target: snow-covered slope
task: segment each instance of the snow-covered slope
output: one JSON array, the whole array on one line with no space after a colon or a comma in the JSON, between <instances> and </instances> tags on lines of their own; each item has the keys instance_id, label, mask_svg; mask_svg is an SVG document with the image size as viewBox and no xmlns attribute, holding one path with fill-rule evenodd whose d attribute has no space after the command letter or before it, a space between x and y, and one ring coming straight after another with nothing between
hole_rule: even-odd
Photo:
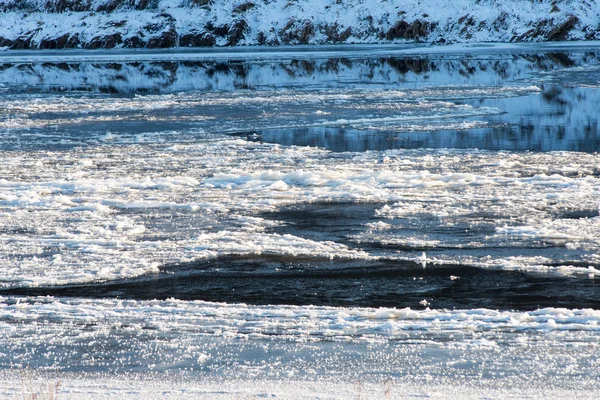
<instances>
[{"instance_id":1,"label":"snow-covered slope","mask_svg":"<svg viewBox=\"0 0 600 400\"><path fill-rule=\"evenodd\" d=\"M119 47L142 48L204 46L351 43L439 42L490 42L568 40L600 40L600 2L594 0L294 0L0 0L0 46L16 49L59 48L108 48Z\"/></svg>"}]
</instances>

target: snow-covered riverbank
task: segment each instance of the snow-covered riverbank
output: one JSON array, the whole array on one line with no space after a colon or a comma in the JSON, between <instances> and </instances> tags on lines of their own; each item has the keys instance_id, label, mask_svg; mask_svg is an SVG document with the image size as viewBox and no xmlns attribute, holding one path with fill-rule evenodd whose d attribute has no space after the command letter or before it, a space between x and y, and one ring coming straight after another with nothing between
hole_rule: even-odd
<instances>
[{"instance_id":1,"label":"snow-covered riverbank","mask_svg":"<svg viewBox=\"0 0 600 400\"><path fill-rule=\"evenodd\" d=\"M75 399L90 398L99 399L166 399L238 399L271 398L290 400L317 399L321 400L346 399L398 399L417 398L454 400L523 398L535 400L548 399L579 400L596 398L594 392L583 388L558 389L511 386L494 388L473 386L465 387L463 380L457 379L454 384L446 385L425 383L421 384L399 383L389 381L375 382L356 381L348 382L333 382L329 380L303 381L285 379L275 380L235 380L200 382L174 382L170 380L151 380L141 377L135 379L62 377L51 379L49 384L46 378L41 377L25 381L19 374L0 384L0 388L4 388L8 394L18 398L25 396L50 396L55 393L61 399ZM58 389L53 388L58 383Z\"/></svg>"},{"instance_id":2,"label":"snow-covered riverbank","mask_svg":"<svg viewBox=\"0 0 600 400\"><path fill-rule=\"evenodd\" d=\"M0 348L11 356L13 363L0 370L0 398L52 398L46 394L57 391L59 399L238 399L261 398L294 399L393 399L406 398L465 399L498 398L557 399L595 399L599 385L597 367L600 312L593 310L542 309L530 312L503 312L481 309L455 311L304 306L263 306L170 300L166 301L138 301L43 298L0 298ZM6 366L8 357L4 354L0 359Z\"/></svg>"},{"instance_id":3,"label":"snow-covered riverbank","mask_svg":"<svg viewBox=\"0 0 600 400\"><path fill-rule=\"evenodd\" d=\"M442 43L465 42L503 42L573 40L600 40L600 3L593 1L565 0L476 0L437 1L431 0L388 1L384 0L254 0L0 0L0 47L18 49L85 48L140 48L242 45L314 44L337 43L392 43L421 42Z\"/></svg>"}]
</instances>

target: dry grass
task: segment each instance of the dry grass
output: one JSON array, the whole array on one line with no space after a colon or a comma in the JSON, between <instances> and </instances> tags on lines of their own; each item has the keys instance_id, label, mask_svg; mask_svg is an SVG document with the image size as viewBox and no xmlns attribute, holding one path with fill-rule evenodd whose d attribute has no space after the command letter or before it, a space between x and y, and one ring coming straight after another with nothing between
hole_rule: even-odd
<instances>
[{"instance_id":1,"label":"dry grass","mask_svg":"<svg viewBox=\"0 0 600 400\"><path fill-rule=\"evenodd\" d=\"M42 382L38 379L36 382L31 374L26 372L21 373L20 384L21 388L19 396L17 398L21 400L57 400L58 398L60 384L60 380L51 380L46 382Z\"/></svg>"}]
</instances>

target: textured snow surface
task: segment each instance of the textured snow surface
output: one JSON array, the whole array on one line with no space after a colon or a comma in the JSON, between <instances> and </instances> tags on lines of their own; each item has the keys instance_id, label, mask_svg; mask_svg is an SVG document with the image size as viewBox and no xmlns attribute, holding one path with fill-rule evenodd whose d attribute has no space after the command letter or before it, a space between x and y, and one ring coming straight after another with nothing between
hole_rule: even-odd
<instances>
[{"instance_id":1,"label":"textured snow surface","mask_svg":"<svg viewBox=\"0 0 600 400\"><path fill-rule=\"evenodd\" d=\"M143 394L153 398L233 398L262 396L288 398L354 398L358 393L368 398L396 398L401 395L462 399L461 386L470 399L489 395L540 398L559 395L569 398L589 398L600 385L597 368L600 313L594 310L543 309L532 312L499 312L485 309L453 311L393 309L274 306L255 306L201 302L96 300L2 297L0 301L0 359L4 365L13 367L2 372L0 387L10 397L30 390L47 391L47 383L59 382L60 398L75 398L81 396L134 398ZM29 369L21 370L15 365L28 365ZM310 388L312 397L302 391Z\"/></svg>"},{"instance_id":2,"label":"textured snow surface","mask_svg":"<svg viewBox=\"0 0 600 400\"><path fill-rule=\"evenodd\" d=\"M310 306L255 306L251 305L172 300L160 301L144 301L101 299L65 299L49 297L1 297L0 302L0 319L4 349L8 347L23 348L25 344L12 341L26 329L36 333L29 338L47 346L48 334L57 329L71 329L69 341L77 342L97 337L116 338L121 334L125 339L128 332L145 330L148 337L183 340L207 337L260 341L269 339L302 343L309 342L360 342L373 343L395 341L406 343L436 343L440 346L465 347L492 347L503 345L562 346L566 340L573 346L596 348L600 334L600 311L589 309L578 310L549 308L528 312L497 311L484 309L462 310L422 310L387 308L353 308ZM62 365L60 369L71 369L74 365ZM63 355L56 353L54 357L59 358Z\"/></svg>"},{"instance_id":3,"label":"textured snow surface","mask_svg":"<svg viewBox=\"0 0 600 400\"><path fill-rule=\"evenodd\" d=\"M320 400L357 399L394 399L427 398L453 400L506 399L523 399L542 400L551 398L568 400L583 399L595 400L596 394L580 389L557 389L521 387L489 388L462 385L458 382L441 385L426 383L421 384L384 381L372 383L359 380L352 382L340 382L323 379L315 382L299 381L293 379L277 380L243 380L175 382L168 380L91 378L53 377L34 378L25 373L5 377L1 385L7 393L7 398L17 398L24 395L36 395L41 398L49 393L57 393L60 399L79 399L91 396L95 399L112 399L116 397L123 399L229 399L272 398L290 400L316 399ZM58 389L52 389L58 383Z\"/></svg>"},{"instance_id":4,"label":"textured snow surface","mask_svg":"<svg viewBox=\"0 0 600 400\"><path fill-rule=\"evenodd\" d=\"M562 40L591 40L600 38L599 24L600 7L597 1L562 0L558 1L498 0L462 0L448 1L426 0L393 1L373 0L324 1L308 0L261 0L252 2L241 0L190 1L186 0L131 1L87 0L58 1L36 0L29 1L1 0L0 10L4 10L0 27L0 44L16 48L97 47L167 47L195 45L315 44L332 43L379 43L424 41L431 42L492 42Z\"/></svg>"}]
</instances>

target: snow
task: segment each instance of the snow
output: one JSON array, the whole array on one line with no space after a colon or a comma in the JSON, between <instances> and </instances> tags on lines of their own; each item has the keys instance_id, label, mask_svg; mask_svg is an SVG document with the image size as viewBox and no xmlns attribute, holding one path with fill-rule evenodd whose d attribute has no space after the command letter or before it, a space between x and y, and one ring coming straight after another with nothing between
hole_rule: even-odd
<instances>
[{"instance_id":1,"label":"snow","mask_svg":"<svg viewBox=\"0 0 600 400\"><path fill-rule=\"evenodd\" d=\"M25 329L28 321L44 321L51 315L54 326L40 327L35 329L52 330L64 323L127 326L134 321L143 329L151 326L160 335L188 334L195 336L219 337L261 341L272 335L274 339L297 342L380 342L384 340L400 340L408 343L426 338L445 346L477 347L481 338L491 342L501 342L504 336L519 334L536 336L541 332L571 332L573 341L594 342L600 334L600 311L588 309L575 310L556 308L549 308L528 312L497 311L484 309L464 310L424 310L377 308L353 308L310 306L261 306L176 300L156 301L66 299L49 297L22 297L17 300L11 297L2 297L0 301L0 319L6 328L19 321L18 329ZM427 333L416 333L420 326L435 323L436 329ZM19 333L9 329L12 333L2 336L8 345L17 346L10 337ZM95 332L81 332L82 337L102 335L102 328ZM468 333L465 338L460 332Z\"/></svg>"},{"instance_id":2,"label":"snow","mask_svg":"<svg viewBox=\"0 0 600 400\"><path fill-rule=\"evenodd\" d=\"M237 44L246 45L283 43L288 44L359 43L412 42L416 40L432 42L443 39L446 43L465 42L507 42L517 40L529 41L598 39L599 9L598 3L573 0L531 2L522 0L490 0L480 1L460 0L440 2L436 0L376 1L349 0L344 2L307 0L294 1L282 0L262 0L251 2L253 6L241 12L234 10L247 1L214 0L204 7L194 7L192 2L180 0L160 0L153 4L134 7L126 2L119 4L113 12L102 11L102 7L110 3L106 0L84 2L60 12L50 13L52 6L61 7L58 1L37 0L28 2L26 6L10 0L3 0L0 4L4 10L0 27L0 36L12 40L19 38L30 40L34 49L45 39L55 39L67 33L85 45L91 43L93 38L117 34L121 35L120 47L128 38L137 37L146 45L151 38L159 38L174 30L179 38L189 34L208 33L215 36L216 45ZM232 39L235 21L245 21L246 27L241 38ZM393 34L398 22L408 24L408 32ZM215 27L225 27L226 34L220 35L207 27L209 22ZM573 17L577 18L574 24L568 23Z\"/></svg>"},{"instance_id":3,"label":"snow","mask_svg":"<svg viewBox=\"0 0 600 400\"><path fill-rule=\"evenodd\" d=\"M531 399L561 398L566 400L575 399L595 399L594 395L585 390L575 389L556 389L519 387L512 390L508 388L489 388L466 387L459 384L434 385L430 384L400 384L389 382L333 382L324 380L315 382L298 381L293 378L266 381L248 380L196 382L150 381L143 379L122 380L105 378L79 379L60 377L58 391L60 398L69 399L78 399L85 395L93 395L95 399L110 399L117 395L123 399L134 399L138 398L153 399L165 398L174 399L228 399L251 398L279 398L289 400L316 399L325 400L357 398L366 399L407 398L440 398L452 400L491 398L509 398L515 396ZM46 378L31 378L27 383L29 390L23 391L23 378L13 377L5 379L6 393L17 395L32 393L42 396L49 393Z\"/></svg>"},{"instance_id":4,"label":"snow","mask_svg":"<svg viewBox=\"0 0 600 400\"><path fill-rule=\"evenodd\" d=\"M600 330L600 313L596 310L541 309L533 312L500 312L492 310L430 310L278 306L256 306L176 300L152 301L62 299L49 297L2 298L0 303L0 342L5 352L0 353L0 359L17 363L13 369L3 371L0 386L5 394L22 392L24 381L27 389L44 388L46 382L59 382L60 398L76 398L84 393L102 398L118 395L124 398L135 398L143 393L154 399L167 394L176 398L235 398L261 395L303 398L302 388L311 387L314 398L336 398L346 392L353 396L359 385L369 398L376 398L387 390L393 395L437 392L442 398L459 398L458 387L464 387L473 397L527 392L535 398L560 394L570 398L588 398L598 386L596 363ZM39 362L53 366L49 370L28 372L27 366L35 367ZM380 374L391 366L398 374L382 381ZM464 367L470 363L479 365L479 372ZM550 385L542 384L551 376Z\"/></svg>"},{"instance_id":5,"label":"snow","mask_svg":"<svg viewBox=\"0 0 600 400\"><path fill-rule=\"evenodd\" d=\"M585 166L598 165L598 155L577 153L521 154L442 150L437 152L395 150L386 152L387 162L381 165L378 153L348 153L341 157L318 149L286 148L237 140L223 140L204 144L182 144L170 149L147 145L101 146L80 150L80 157L93 161L84 165L68 157L70 151L14 152L5 154L0 185L0 203L3 207L2 230L2 280L10 285L66 284L139 276L154 270L152 265L233 254L285 254L368 259L380 256L327 241L318 242L290 235L279 235L267 231L275 223L256 215L287 204L330 201L387 202L376 213L379 219L370 223L359 237L418 248L433 240L440 249L462 239L416 232L411 238L394 228L393 222L430 215L438 224L451 226L459 221L476 226L482 222L469 216L480 213L493 213L503 217L486 223L495 224L495 233L473 238L469 246L475 248L519 241L556 243L581 252L581 261L597 266L599 218L556 218L554 214L567 212L571 207L597 209L600 187L597 178L585 172ZM440 252L427 262L460 263L484 267L539 270L541 266L564 261L559 253L543 261L538 258L457 256ZM186 231L164 230L164 225L150 226L144 215L161 210L179 214L191 222ZM586 266L545 270L560 273L590 273ZM579 176L558 175L565 165L578 166ZM162 170L158 175L142 177L141 170L156 170L159 164ZM413 260L416 255L398 253L384 257ZM280 165L278 172L271 169L272 162ZM52 258L56 251L61 255L60 262ZM49 253L44 248L56 249Z\"/></svg>"}]
</instances>

